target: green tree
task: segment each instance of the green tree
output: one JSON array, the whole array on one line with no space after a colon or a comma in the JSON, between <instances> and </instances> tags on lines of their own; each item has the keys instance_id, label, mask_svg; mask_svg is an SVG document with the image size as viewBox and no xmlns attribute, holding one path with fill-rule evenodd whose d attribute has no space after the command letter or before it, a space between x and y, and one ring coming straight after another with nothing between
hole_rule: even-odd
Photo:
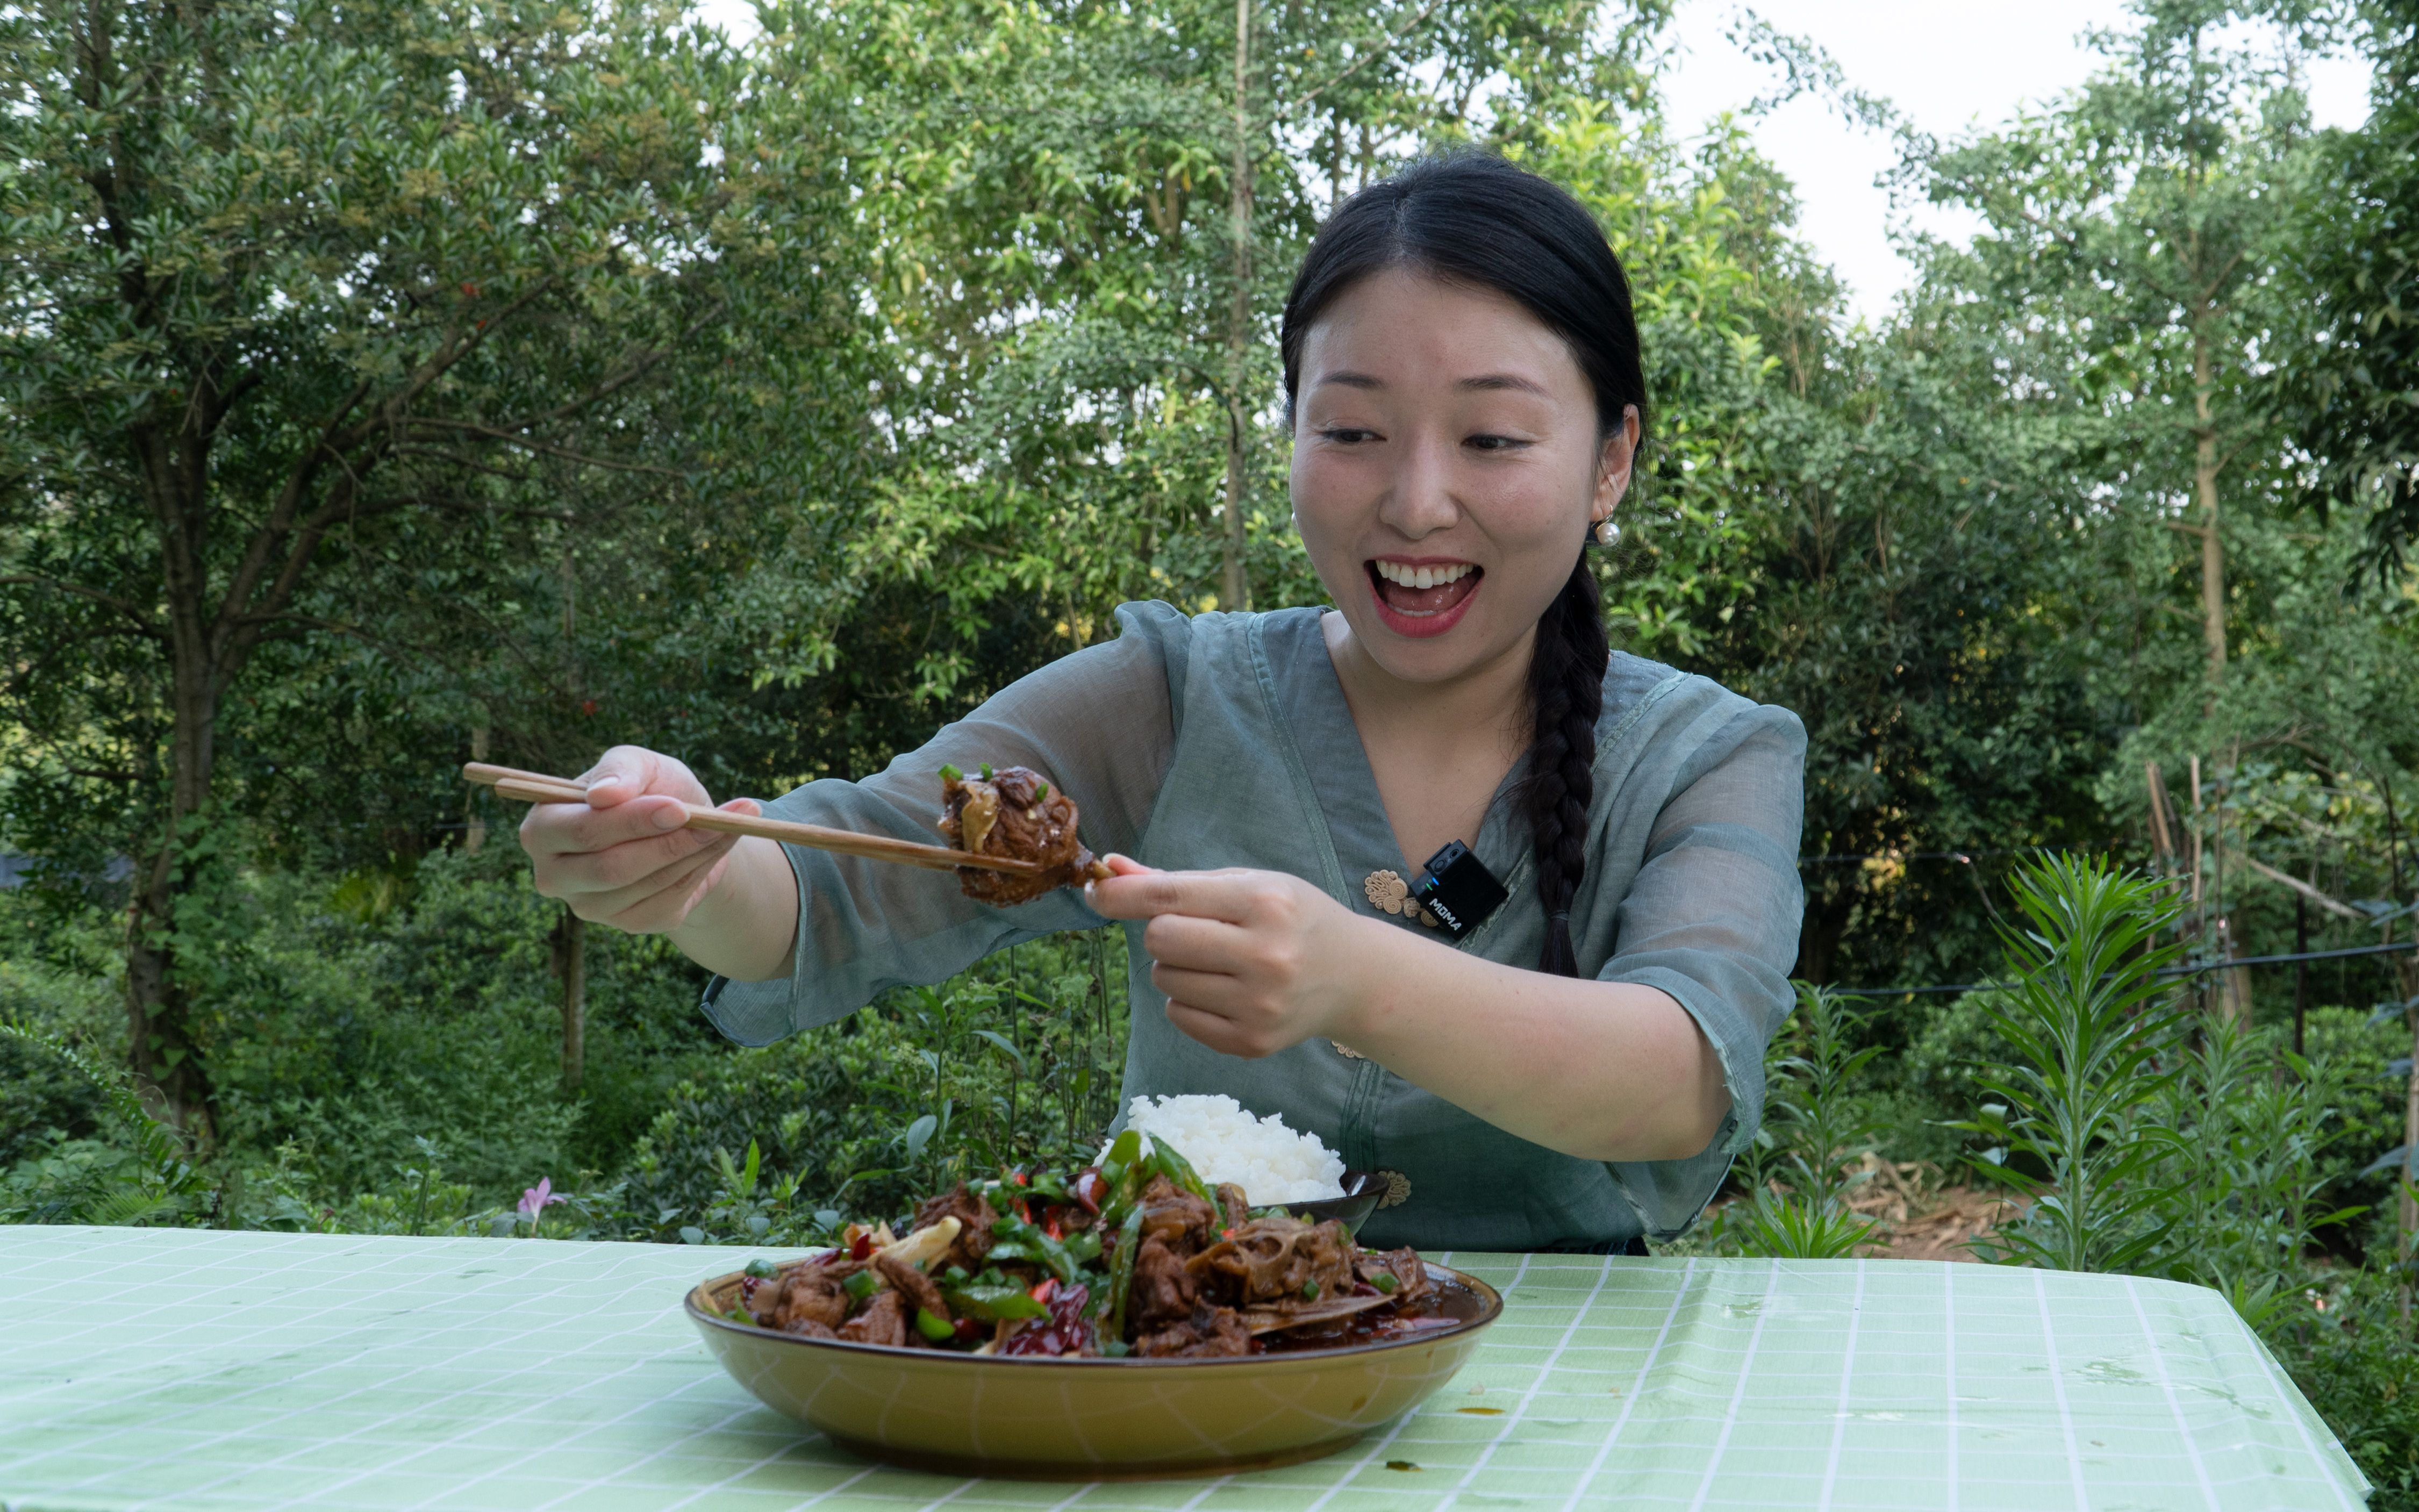
<instances>
[{"instance_id":1,"label":"green tree","mask_svg":"<svg viewBox=\"0 0 2419 1512\"><path fill-rule=\"evenodd\" d=\"M2318 182L2295 206L2291 287L2315 316L2310 339L2277 374L2290 405L2300 412L2300 440L2319 467L2313 499L2325 511L2340 508L2366 517L2369 567L2389 579L2400 576L2404 553L2419 537L2419 8L2409 0L2375 0L2362 8L2365 41L2375 63L2369 120L2323 145Z\"/></svg>"},{"instance_id":2,"label":"green tree","mask_svg":"<svg viewBox=\"0 0 2419 1512\"><path fill-rule=\"evenodd\" d=\"M209 1099L184 931L208 901L189 905L229 748L258 710L307 715L313 656L279 660L285 647L352 636L422 670L452 662L457 711L487 682L526 688L530 670L505 666L497 632L556 581L563 640L577 640L572 591L586 559L699 467L715 469L723 500L800 487L798 448L763 448L762 434L816 412L781 384L826 366L814 327L844 308L813 209L840 193L810 132L821 93L785 100L780 121L744 117L737 59L666 5L607 0L591 8L502 3L279 7L239 4L29 5L0 18L0 613L11 711L28 733L8 793L12 829L53 851L135 857L127 964L132 1061L189 1127L207 1135ZM326 724L367 729L368 705Z\"/></svg>"}]
</instances>

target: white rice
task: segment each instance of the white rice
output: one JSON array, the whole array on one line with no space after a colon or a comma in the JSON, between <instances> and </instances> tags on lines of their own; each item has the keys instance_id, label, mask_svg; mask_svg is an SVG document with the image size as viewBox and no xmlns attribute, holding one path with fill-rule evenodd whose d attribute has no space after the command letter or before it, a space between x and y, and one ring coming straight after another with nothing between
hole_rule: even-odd
<instances>
[{"instance_id":1,"label":"white rice","mask_svg":"<svg viewBox=\"0 0 2419 1512\"><path fill-rule=\"evenodd\" d=\"M1185 1157L1207 1184L1232 1182L1242 1188L1250 1204L1260 1206L1341 1197L1344 1163L1313 1134L1287 1129L1280 1113L1257 1119L1225 1095L1181 1095L1154 1099L1137 1096L1129 1108L1127 1125L1148 1139L1163 1138Z\"/></svg>"}]
</instances>

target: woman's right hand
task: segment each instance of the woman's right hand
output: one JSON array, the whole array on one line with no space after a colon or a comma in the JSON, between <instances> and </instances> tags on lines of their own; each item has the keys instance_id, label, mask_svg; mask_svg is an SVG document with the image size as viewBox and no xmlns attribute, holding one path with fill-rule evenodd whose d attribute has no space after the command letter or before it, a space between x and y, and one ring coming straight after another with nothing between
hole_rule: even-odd
<instances>
[{"instance_id":1,"label":"woman's right hand","mask_svg":"<svg viewBox=\"0 0 2419 1512\"><path fill-rule=\"evenodd\" d=\"M682 762L642 748L621 746L610 748L586 774L588 804L533 804L519 827L520 842L533 861L537 891L564 902L578 917L636 933L668 933L682 928L701 901L722 881L739 837L684 827L686 804L711 805L708 792ZM754 799L737 798L719 806L726 811L755 816L763 811Z\"/></svg>"}]
</instances>

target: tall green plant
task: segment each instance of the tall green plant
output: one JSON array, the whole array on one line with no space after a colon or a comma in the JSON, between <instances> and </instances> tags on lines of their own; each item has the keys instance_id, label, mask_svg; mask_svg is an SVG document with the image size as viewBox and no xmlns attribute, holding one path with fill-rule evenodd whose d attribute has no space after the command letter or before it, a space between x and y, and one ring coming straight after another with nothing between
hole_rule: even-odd
<instances>
[{"instance_id":1,"label":"tall green plant","mask_svg":"<svg viewBox=\"0 0 2419 1512\"><path fill-rule=\"evenodd\" d=\"M2183 1057L2180 1075L2167 1085L2160 1118L2175 1133L2168 1209L2173 1228L2161 1255L2142 1266L2211 1286L2226 1295L2245 1320L2262 1326L2307 1273L2303 1255L2317 1230L2341 1224L2368 1211L2360 1205L2319 1213L2316 1199L2337 1172L2320 1164L2323 1152L2343 1133L2338 1116L2345 1073L2338 1060L2300 1057L2279 1046L2275 1030L2247 1031L2223 1016L2204 1020L2199 1043Z\"/></svg>"},{"instance_id":2,"label":"tall green plant","mask_svg":"<svg viewBox=\"0 0 2419 1512\"><path fill-rule=\"evenodd\" d=\"M1847 1256L1869 1236L1874 1223L1847 1206L1847 1195L1866 1178L1844 1173L1849 1162L1871 1143L1874 1121L1854 1100L1855 1085L1881 1047L1852 1049L1866 1017L1827 988L1798 982L1796 1026L1790 1038L1776 1037L1767 1070L1767 1124L1748 1162L1751 1196L1736 1224L1740 1245L1748 1254L1790 1258L1834 1258Z\"/></svg>"},{"instance_id":3,"label":"tall green plant","mask_svg":"<svg viewBox=\"0 0 2419 1512\"><path fill-rule=\"evenodd\" d=\"M2038 1195L2025 1214L1979 1247L1988 1258L2074 1271L2127 1270L2159 1248L2175 1221L2166 1209L2174 1187L2165 1164L2179 1144L2172 1126L2157 1117L2160 1102L2178 1076L2179 1026L2160 975L2181 948L2157 939L2175 908L2149 879L2102 859L2052 854L2019 869L2011 884L2024 924L2003 928L2004 970L2011 984L1986 1006L2010 1057L1984 1064L1979 1081L1995 1098L1976 1120L1956 1126L1995 1141L1973 1165L1987 1178Z\"/></svg>"}]
</instances>

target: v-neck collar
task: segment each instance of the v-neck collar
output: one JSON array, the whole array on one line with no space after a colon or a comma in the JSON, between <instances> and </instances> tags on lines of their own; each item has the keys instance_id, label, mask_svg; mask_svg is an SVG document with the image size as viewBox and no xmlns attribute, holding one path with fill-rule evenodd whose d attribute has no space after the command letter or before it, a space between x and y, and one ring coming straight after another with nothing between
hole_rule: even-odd
<instances>
[{"instance_id":1,"label":"v-neck collar","mask_svg":"<svg viewBox=\"0 0 2419 1512\"><path fill-rule=\"evenodd\" d=\"M1317 808L1326 816L1337 863L1348 876L1392 869L1407 882L1416 881L1422 867L1405 856L1385 808L1366 749L1326 643L1320 609L1313 608L1268 617L1270 660L1278 668L1284 717L1279 734L1295 745ZM1475 837L1459 837L1507 887L1523 859L1511 795L1526 764L1517 761L1496 788Z\"/></svg>"}]
</instances>

